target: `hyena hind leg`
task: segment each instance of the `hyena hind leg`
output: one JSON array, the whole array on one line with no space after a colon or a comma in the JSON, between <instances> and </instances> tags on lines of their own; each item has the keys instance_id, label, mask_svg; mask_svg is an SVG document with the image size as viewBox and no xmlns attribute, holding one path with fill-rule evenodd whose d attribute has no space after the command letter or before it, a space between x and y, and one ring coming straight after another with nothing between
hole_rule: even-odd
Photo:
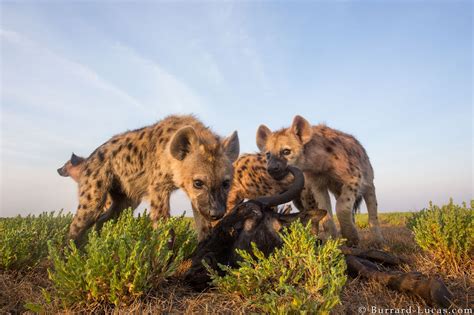
<instances>
[{"instance_id":1,"label":"hyena hind leg","mask_svg":"<svg viewBox=\"0 0 474 315\"><path fill-rule=\"evenodd\" d=\"M111 191L109 195L112 200L112 203L109 209L101 215L97 220L94 228L98 231L100 230L105 222L109 220L115 220L119 217L123 210L130 208L133 210L139 205L139 202L133 200L127 196L122 192Z\"/></svg>"},{"instance_id":2,"label":"hyena hind leg","mask_svg":"<svg viewBox=\"0 0 474 315\"><path fill-rule=\"evenodd\" d=\"M349 187L343 187L339 196L336 201L336 212L338 220L340 225L342 237L346 238L348 242L348 245L357 245L359 242L359 236L356 228L352 218L353 214L353 207L356 199L356 195L353 189Z\"/></svg>"},{"instance_id":3,"label":"hyena hind leg","mask_svg":"<svg viewBox=\"0 0 474 315\"><path fill-rule=\"evenodd\" d=\"M158 222L158 220L162 218L170 218L170 196L172 190L165 187L161 187L157 184L149 187L149 191L150 201L150 217L153 223L153 225L156 229Z\"/></svg>"},{"instance_id":4,"label":"hyena hind leg","mask_svg":"<svg viewBox=\"0 0 474 315\"><path fill-rule=\"evenodd\" d=\"M70 226L69 233L69 238L74 240L76 243L80 244L84 241L83 237L86 231L96 222L103 210L108 193L109 185L105 180L95 180L97 181L88 182L79 188L79 204L75 215Z\"/></svg>"},{"instance_id":5,"label":"hyena hind leg","mask_svg":"<svg viewBox=\"0 0 474 315\"><path fill-rule=\"evenodd\" d=\"M314 198L320 209L326 210L327 212L326 216L321 220L321 223L326 234L327 234L333 238L337 238L337 229L333 218L331 202L328 190L326 187L316 187L312 189Z\"/></svg>"},{"instance_id":6,"label":"hyena hind leg","mask_svg":"<svg viewBox=\"0 0 474 315\"><path fill-rule=\"evenodd\" d=\"M369 224L374 240L378 243L382 243L384 240L380 228L378 217L377 201L375 191L375 187L372 185L368 187L368 188L363 195L367 207L368 213Z\"/></svg>"}]
</instances>

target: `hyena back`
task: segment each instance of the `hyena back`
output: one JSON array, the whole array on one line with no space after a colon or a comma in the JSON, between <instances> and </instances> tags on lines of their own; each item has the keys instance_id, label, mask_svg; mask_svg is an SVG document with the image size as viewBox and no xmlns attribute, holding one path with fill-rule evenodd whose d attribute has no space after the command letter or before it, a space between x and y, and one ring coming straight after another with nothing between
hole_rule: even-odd
<instances>
[{"instance_id":1,"label":"hyena back","mask_svg":"<svg viewBox=\"0 0 474 315\"><path fill-rule=\"evenodd\" d=\"M324 205L320 206L330 213L331 209L330 199L327 191L328 189L336 196L336 212L341 229L342 236L349 240L349 244L357 244L359 240L358 234L353 221L353 209L358 197L362 196L366 203L369 215L369 222L376 241L381 242L382 237L377 216L377 203L375 191L373 170L366 152L362 145L352 136L323 125L311 126L302 116L296 116L291 127L272 132L268 127L261 125L257 132L257 145L261 151L266 153L268 159L267 168L272 175L277 176L285 169L287 164L293 165L300 168L307 176L308 185L310 185L317 201L324 200Z\"/></svg>"},{"instance_id":2,"label":"hyena back","mask_svg":"<svg viewBox=\"0 0 474 315\"><path fill-rule=\"evenodd\" d=\"M107 194L110 193L112 200L111 212L119 212L128 207L136 208L144 197L150 201L150 218L155 222L159 219L170 215L169 197L173 191L179 188L183 189L190 198L199 239L204 238L210 229L210 221L221 218L225 213L226 200L233 173L232 163L239 155L239 141L236 131L227 139L222 139L192 116L170 116L153 125L114 136L95 150L84 162L83 173L79 180L79 207L70 227L69 236L76 240L80 239L85 231L96 222L106 199Z\"/></svg>"}]
</instances>

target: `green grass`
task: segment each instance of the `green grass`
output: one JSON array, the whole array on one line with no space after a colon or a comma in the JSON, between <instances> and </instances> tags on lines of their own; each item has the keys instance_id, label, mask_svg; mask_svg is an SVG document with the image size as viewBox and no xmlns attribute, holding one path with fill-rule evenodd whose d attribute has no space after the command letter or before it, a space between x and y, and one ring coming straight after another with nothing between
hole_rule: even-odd
<instances>
[{"instance_id":1,"label":"green grass","mask_svg":"<svg viewBox=\"0 0 474 315\"><path fill-rule=\"evenodd\" d=\"M73 242L62 252L54 246L50 246L50 256L54 267L48 273L54 287L53 294L64 306L79 305L112 304L116 306L127 305L134 302L138 298L159 285L174 274L181 263L191 254L197 243L196 235L186 219L179 217L159 221L157 228L153 229L151 219L145 214L134 218L132 211L124 211L117 222L110 221L105 224L100 232L92 231L88 236L88 241L83 251L77 249Z\"/></svg>"},{"instance_id":2,"label":"green grass","mask_svg":"<svg viewBox=\"0 0 474 315\"><path fill-rule=\"evenodd\" d=\"M461 205L455 205L451 199L449 203L440 207L431 203L428 208L414 214L407 226L413 230L416 243L424 250L430 253L439 264L447 270L459 271L463 269L467 269L472 261L472 257L474 249L474 200L471 200L470 207L465 203Z\"/></svg>"},{"instance_id":3,"label":"green grass","mask_svg":"<svg viewBox=\"0 0 474 315\"><path fill-rule=\"evenodd\" d=\"M31 215L25 217L19 216L11 218L4 218L0 219L0 268L5 269L23 269L32 267L48 256L48 241L51 247L60 247L64 246L67 232L72 218L72 214L64 214L60 211L57 215L53 212L47 213L45 212L37 216Z\"/></svg>"},{"instance_id":4,"label":"green grass","mask_svg":"<svg viewBox=\"0 0 474 315\"><path fill-rule=\"evenodd\" d=\"M252 253L239 250L239 254L243 259L239 268L233 269L227 266L220 266L227 274L221 278L216 272L211 270L214 285L222 292L238 294L248 303L264 313L281 314L294 313L327 314L336 305L340 302L340 293L346 281L346 266L344 258L339 249L340 241L329 240L324 246L317 246L316 237L312 235L310 225L304 226L299 222L294 222L289 229L285 229L281 235L284 245L275 251L267 257L254 246Z\"/></svg>"},{"instance_id":5,"label":"green grass","mask_svg":"<svg viewBox=\"0 0 474 315\"><path fill-rule=\"evenodd\" d=\"M110 305L122 308L146 295L176 275L175 271L196 244L192 218L176 218L160 222L159 230L153 231L148 216L134 217L129 210L116 222L107 222L101 233L90 231L88 244L81 250L65 241L72 214L44 213L38 216L17 217L0 219L0 268L5 275L28 273L30 268L42 262L51 267L49 272L50 280L43 268L41 287L47 288L44 301L21 299L25 302L33 301L26 307L37 311L52 310L57 313L63 308L74 309ZM285 246L266 258L255 249L253 255L241 253L244 260L240 268L232 270L224 277L213 277L217 289L230 299L236 294L253 309L267 313L290 313L305 310L311 313L325 312L338 303L342 285L345 280L343 262L335 242L329 242L325 247L315 247L311 236L303 226L297 226L283 234ZM423 259L443 268L434 272L453 276L451 272L458 272L472 263L474 227L473 201L470 205L458 205L451 203L441 206L432 205L420 212L379 213L381 226L401 228L407 236L400 246L411 246ZM369 227L367 214L356 215L356 225L363 229ZM457 293L461 296L469 287L462 287L464 279L451 288L465 288ZM30 291L41 291L37 286ZM44 305L51 302L49 308ZM417 244L413 243L412 234ZM10 291L5 287L4 292Z\"/></svg>"},{"instance_id":6,"label":"green grass","mask_svg":"<svg viewBox=\"0 0 474 315\"><path fill-rule=\"evenodd\" d=\"M380 224L384 224L394 226L405 226L413 215L413 212L391 212L389 213L379 213L378 216ZM369 228L368 217L368 213L362 214L356 214L355 219L356 226L362 229Z\"/></svg>"}]
</instances>

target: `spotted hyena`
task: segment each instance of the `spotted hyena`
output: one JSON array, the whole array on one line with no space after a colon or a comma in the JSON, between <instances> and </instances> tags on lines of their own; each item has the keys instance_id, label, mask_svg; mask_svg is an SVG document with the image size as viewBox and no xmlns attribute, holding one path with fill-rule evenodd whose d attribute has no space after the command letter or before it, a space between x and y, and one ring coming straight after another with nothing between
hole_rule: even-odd
<instances>
[{"instance_id":1,"label":"spotted hyena","mask_svg":"<svg viewBox=\"0 0 474 315\"><path fill-rule=\"evenodd\" d=\"M83 172L83 167L85 158L72 153L71 158L61 167L57 169L58 175L65 177L69 177L78 183L81 176ZM105 220L112 218L112 215L118 215L118 213L112 213L108 214L108 210L109 210L112 204L112 200L109 194L103 208L103 213L99 222L98 227L100 227ZM117 194L117 192L114 193Z\"/></svg>"},{"instance_id":2,"label":"spotted hyena","mask_svg":"<svg viewBox=\"0 0 474 315\"><path fill-rule=\"evenodd\" d=\"M272 132L267 126L261 125L257 132L257 147L266 154L268 160L267 169L270 174L277 176L285 169L287 164L296 166L305 173L307 181L317 200L325 200L321 208L331 212L331 207L328 189L336 196L336 214L340 223L342 236L348 239L350 244L357 244L359 240L358 234L353 221L353 208L359 196L363 197L367 205L369 216L369 223L376 240L381 243L382 237L377 216L377 203L375 191L373 170L367 154L362 145L352 136L323 125L311 126L307 120L300 116L295 116L291 127Z\"/></svg>"},{"instance_id":3,"label":"spotted hyena","mask_svg":"<svg viewBox=\"0 0 474 315\"><path fill-rule=\"evenodd\" d=\"M77 184L82 174L83 167L83 163L85 160L85 158L78 156L73 153L72 152L71 158L61 167L57 169L58 174L61 176L66 177L71 177Z\"/></svg>"},{"instance_id":4,"label":"spotted hyena","mask_svg":"<svg viewBox=\"0 0 474 315\"><path fill-rule=\"evenodd\" d=\"M199 239L204 238L210 229L210 221L220 219L225 213L226 200L233 174L232 162L236 160L239 154L239 140L236 132L226 139L222 139L193 116L170 116L153 125L114 136L95 150L84 162L82 174L79 180L79 205L69 231L69 236L77 241L89 227L96 222L109 192L112 199L111 213L130 207L134 208L145 198L150 201L150 217L155 223L159 218L170 217L170 196L173 191L179 188L183 189L191 200L194 217Z\"/></svg>"},{"instance_id":5,"label":"spotted hyena","mask_svg":"<svg viewBox=\"0 0 474 315\"><path fill-rule=\"evenodd\" d=\"M264 154L260 153L250 153L241 155L234 163L234 175L227 202L227 211L231 211L234 207L246 199L255 199L262 196L267 196L276 195L287 190L293 181L293 176L290 174L285 174L280 178L277 177L276 179L269 175L266 168L267 164L267 160ZM318 204L314 198L312 192L305 187L299 196L293 200L293 203L300 212L318 209ZM316 233L320 219L319 217L316 223L314 221L313 230ZM331 236L335 237L335 226L333 230L327 231ZM283 211L284 214L292 210L287 207ZM324 227L324 221L332 218L326 215L323 220Z\"/></svg>"}]
</instances>

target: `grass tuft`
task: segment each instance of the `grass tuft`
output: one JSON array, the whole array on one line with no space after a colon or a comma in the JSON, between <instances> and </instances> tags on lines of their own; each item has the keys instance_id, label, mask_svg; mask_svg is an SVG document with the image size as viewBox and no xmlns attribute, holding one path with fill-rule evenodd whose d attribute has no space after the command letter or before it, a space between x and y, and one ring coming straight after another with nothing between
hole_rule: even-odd
<instances>
[{"instance_id":1,"label":"grass tuft","mask_svg":"<svg viewBox=\"0 0 474 315\"><path fill-rule=\"evenodd\" d=\"M430 202L429 207L413 215L407 225L413 232L416 243L424 250L430 253L442 269L453 272L461 272L468 269L472 262L472 258L474 247L474 200L471 201L470 208L464 203L461 205L455 205L451 199L448 204L440 207Z\"/></svg>"},{"instance_id":2,"label":"grass tuft","mask_svg":"<svg viewBox=\"0 0 474 315\"><path fill-rule=\"evenodd\" d=\"M60 247L64 245L69 225L72 220L72 214L64 214L60 211L57 215L53 212L45 212L37 216L31 215L24 217L19 216L11 218L0 218L0 268L8 270L17 270L33 267L48 256L48 241L51 247Z\"/></svg>"},{"instance_id":3,"label":"grass tuft","mask_svg":"<svg viewBox=\"0 0 474 315\"><path fill-rule=\"evenodd\" d=\"M227 266L220 266L227 274L221 277L216 271L210 270L214 284L221 292L237 294L250 305L266 313L276 313L281 314L301 312L314 313L327 313L340 302L340 293L346 281L346 266L344 258L339 249L340 241L329 240L324 246L318 246L316 238L312 235L310 225L304 226L299 222L295 222L281 234L283 246L275 251L267 257L254 245L251 253L241 250L237 250L243 260L239 264L239 268L234 269Z\"/></svg>"},{"instance_id":4,"label":"grass tuft","mask_svg":"<svg viewBox=\"0 0 474 315\"><path fill-rule=\"evenodd\" d=\"M116 223L109 220L103 227L100 233L93 231L89 233L88 242L83 251L79 250L71 240L68 247L62 252L50 245L50 256L54 267L49 272L49 277L54 287L53 293L65 307L72 305L82 305L113 304L117 306L129 305L152 289L157 287L173 275L185 258L191 254L197 243L195 233L187 221L180 217L158 221L158 227L154 230L149 216L145 214L137 217L133 217L133 211L124 211Z\"/></svg>"}]
</instances>

